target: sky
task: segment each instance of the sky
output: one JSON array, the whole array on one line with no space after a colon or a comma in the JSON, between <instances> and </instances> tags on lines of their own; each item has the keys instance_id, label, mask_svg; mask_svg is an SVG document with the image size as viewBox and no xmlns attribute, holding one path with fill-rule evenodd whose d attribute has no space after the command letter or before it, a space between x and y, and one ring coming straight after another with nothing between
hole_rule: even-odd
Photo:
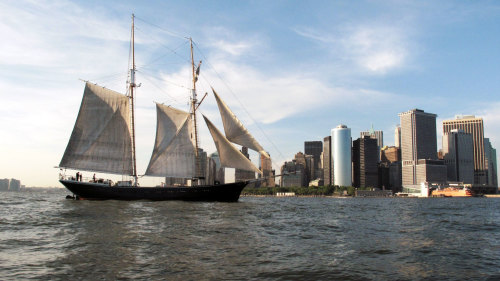
<instances>
[{"instance_id":1,"label":"sky","mask_svg":"<svg viewBox=\"0 0 500 281\"><path fill-rule=\"evenodd\" d=\"M137 79L136 113L138 173L145 171L154 144L156 117L154 102L172 105L187 110L190 80L188 36L194 40L195 61L202 60L201 75L197 88L201 97L213 87L271 155L275 170L304 148L304 141L322 140L337 125L344 124L351 128L353 140L373 125L375 130L384 130L384 145L394 145L394 130L399 121L398 113L417 108L437 115L438 148L441 148L442 122L461 114L484 118L485 134L496 149L500 146L500 1L186 1L38 1L8 0L0 2L0 33L3 39L0 45L0 178L17 178L27 186L58 186L59 164L70 136L80 105L85 79L125 94L129 57L131 15L135 14L135 24ZM213 95L208 95L200 111L222 129ZM201 143L209 153L216 151L207 129L201 126ZM257 153L250 156L257 163Z\"/></svg>"}]
</instances>

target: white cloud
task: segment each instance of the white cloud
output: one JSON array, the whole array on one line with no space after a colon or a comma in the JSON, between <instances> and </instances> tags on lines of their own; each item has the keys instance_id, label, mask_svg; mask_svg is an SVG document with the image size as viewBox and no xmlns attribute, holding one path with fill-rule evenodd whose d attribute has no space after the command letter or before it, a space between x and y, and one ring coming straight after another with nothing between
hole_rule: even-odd
<instances>
[{"instance_id":1,"label":"white cloud","mask_svg":"<svg viewBox=\"0 0 500 281\"><path fill-rule=\"evenodd\" d=\"M330 50L332 55L338 60L344 62L347 69L352 68L352 64L356 65L362 71L373 74L385 74L388 72L404 66L408 61L410 53L408 39L406 35L408 31L401 27L383 24L362 24L355 26L351 26L336 30L327 31L323 30L321 31L308 28L295 28L294 31L301 36L315 40Z\"/></svg>"}]
</instances>

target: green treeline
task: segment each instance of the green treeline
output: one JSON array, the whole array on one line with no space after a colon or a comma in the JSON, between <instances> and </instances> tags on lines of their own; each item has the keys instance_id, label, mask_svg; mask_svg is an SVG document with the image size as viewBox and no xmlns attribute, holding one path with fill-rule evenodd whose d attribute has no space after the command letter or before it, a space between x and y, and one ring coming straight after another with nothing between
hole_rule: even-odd
<instances>
[{"instance_id":1,"label":"green treeline","mask_svg":"<svg viewBox=\"0 0 500 281\"><path fill-rule=\"evenodd\" d=\"M320 187L313 186L310 187L263 187L257 188L247 187L242 190L242 195L275 195L279 192L293 192L297 195L310 196L336 196L344 195L346 190L349 196L354 196L355 192L355 188L351 186L346 187L344 186L318 186ZM365 190L365 188L358 188L358 190ZM367 190L370 188L366 188Z\"/></svg>"}]
</instances>

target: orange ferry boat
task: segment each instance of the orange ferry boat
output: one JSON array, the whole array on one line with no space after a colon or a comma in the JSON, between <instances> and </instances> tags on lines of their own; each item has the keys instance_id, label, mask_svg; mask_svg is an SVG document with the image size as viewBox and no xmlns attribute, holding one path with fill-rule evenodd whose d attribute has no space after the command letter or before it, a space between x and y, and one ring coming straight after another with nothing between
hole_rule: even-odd
<instances>
[{"instance_id":1,"label":"orange ferry boat","mask_svg":"<svg viewBox=\"0 0 500 281\"><path fill-rule=\"evenodd\" d=\"M449 188L437 189L433 190L431 196L436 197L471 197L475 195L473 191L469 188L463 188L447 187Z\"/></svg>"}]
</instances>

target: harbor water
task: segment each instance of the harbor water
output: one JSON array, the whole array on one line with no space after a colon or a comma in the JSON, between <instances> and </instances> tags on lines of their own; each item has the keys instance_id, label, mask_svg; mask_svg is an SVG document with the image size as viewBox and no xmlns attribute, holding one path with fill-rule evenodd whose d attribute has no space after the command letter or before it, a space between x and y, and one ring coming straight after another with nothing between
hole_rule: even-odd
<instances>
[{"instance_id":1,"label":"harbor water","mask_svg":"<svg viewBox=\"0 0 500 281\"><path fill-rule=\"evenodd\" d=\"M67 191L54 189L19 192L0 192L0 280L136 280L140 279L163 280L500 280L500 198L336 198L242 197L238 203L157 202L141 201L82 201L66 200Z\"/></svg>"}]
</instances>

